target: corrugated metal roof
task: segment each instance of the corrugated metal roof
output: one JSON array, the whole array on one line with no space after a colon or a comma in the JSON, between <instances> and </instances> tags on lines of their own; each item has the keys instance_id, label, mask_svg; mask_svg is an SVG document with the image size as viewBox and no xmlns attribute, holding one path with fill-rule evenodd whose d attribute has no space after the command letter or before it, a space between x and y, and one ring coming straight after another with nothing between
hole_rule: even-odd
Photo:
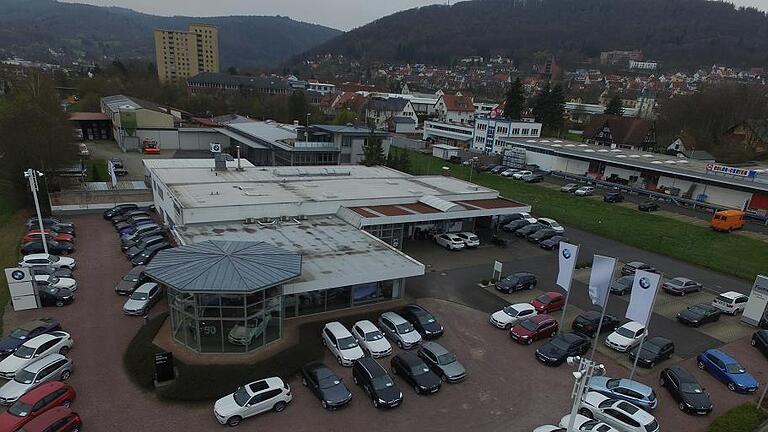
<instances>
[{"instance_id":1,"label":"corrugated metal roof","mask_svg":"<svg viewBox=\"0 0 768 432\"><path fill-rule=\"evenodd\" d=\"M450 201L445 200L441 198L431 195L427 195L420 198L419 202L444 212L457 211L467 210L460 205Z\"/></svg>"},{"instance_id":2,"label":"corrugated metal roof","mask_svg":"<svg viewBox=\"0 0 768 432\"><path fill-rule=\"evenodd\" d=\"M202 242L161 251L153 259L145 270L146 274L156 281L182 291L197 292L256 292L276 285L301 275L301 255L289 252L264 242L228 241L215 240Z\"/></svg>"}]
</instances>

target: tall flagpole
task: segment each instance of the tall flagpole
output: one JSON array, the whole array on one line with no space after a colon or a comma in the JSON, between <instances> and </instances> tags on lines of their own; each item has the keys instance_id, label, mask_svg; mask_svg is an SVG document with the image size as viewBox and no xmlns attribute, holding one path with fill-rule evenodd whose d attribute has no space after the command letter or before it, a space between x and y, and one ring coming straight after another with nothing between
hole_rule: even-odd
<instances>
[{"instance_id":1,"label":"tall flagpole","mask_svg":"<svg viewBox=\"0 0 768 432\"><path fill-rule=\"evenodd\" d=\"M641 339L633 364L630 375L629 380L633 378L635 373L639 357L640 357L643 344L649 333L650 322L657 297L658 291L658 286L663 279L663 274L660 273L659 279L656 287L654 293L654 297L652 301L647 322L645 326L645 333Z\"/></svg>"},{"instance_id":2,"label":"tall flagpole","mask_svg":"<svg viewBox=\"0 0 768 432\"><path fill-rule=\"evenodd\" d=\"M578 258L578 254L580 249L580 245L576 245L576 250L574 260L574 268L571 273L571 276L568 282L568 288L566 294L565 302L562 310L562 314L560 324L557 332L561 331L565 323L566 312L571 291L572 287L573 273L575 270L575 266Z\"/></svg>"}]
</instances>

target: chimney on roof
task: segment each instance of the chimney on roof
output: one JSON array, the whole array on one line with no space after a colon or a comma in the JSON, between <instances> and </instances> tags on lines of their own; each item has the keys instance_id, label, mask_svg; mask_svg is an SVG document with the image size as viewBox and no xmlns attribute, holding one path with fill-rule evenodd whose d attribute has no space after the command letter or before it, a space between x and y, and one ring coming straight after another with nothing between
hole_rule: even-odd
<instances>
[{"instance_id":1,"label":"chimney on roof","mask_svg":"<svg viewBox=\"0 0 768 432\"><path fill-rule=\"evenodd\" d=\"M216 153L214 157L215 163L214 170L218 172L219 171L227 171L226 159L226 155L222 153Z\"/></svg>"}]
</instances>

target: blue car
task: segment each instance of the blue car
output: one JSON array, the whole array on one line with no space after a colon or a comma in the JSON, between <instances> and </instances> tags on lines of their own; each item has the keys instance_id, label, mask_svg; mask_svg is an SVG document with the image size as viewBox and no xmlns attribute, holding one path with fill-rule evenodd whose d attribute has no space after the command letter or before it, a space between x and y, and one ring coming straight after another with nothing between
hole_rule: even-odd
<instances>
[{"instance_id":1,"label":"blue car","mask_svg":"<svg viewBox=\"0 0 768 432\"><path fill-rule=\"evenodd\" d=\"M26 323L13 330L8 336L0 340L0 356L7 356L15 352L22 344L31 339L42 334L61 330L60 322L51 318L40 318Z\"/></svg>"},{"instance_id":2,"label":"blue car","mask_svg":"<svg viewBox=\"0 0 768 432\"><path fill-rule=\"evenodd\" d=\"M744 393L753 393L757 391L759 387L757 380L750 374L746 370L738 361L726 353L717 349L710 349L698 355L697 362L699 369L707 371L717 379L727 384L728 389L735 392Z\"/></svg>"},{"instance_id":3,"label":"blue car","mask_svg":"<svg viewBox=\"0 0 768 432\"><path fill-rule=\"evenodd\" d=\"M604 377L591 377L589 384L589 389L600 393L610 398L628 401L638 406L646 411L650 411L656 408L658 404L658 400L654 390L650 387L646 385L633 380Z\"/></svg>"}]
</instances>

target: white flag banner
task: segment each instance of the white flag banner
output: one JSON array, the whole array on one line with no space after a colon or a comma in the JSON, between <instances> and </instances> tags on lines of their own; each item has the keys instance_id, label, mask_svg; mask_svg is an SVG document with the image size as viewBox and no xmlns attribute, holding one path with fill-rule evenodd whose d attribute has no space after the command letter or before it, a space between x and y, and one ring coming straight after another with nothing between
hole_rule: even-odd
<instances>
[{"instance_id":1,"label":"white flag banner","mask_svg":"<svg viewBox=\"0 0 768 432\"><path fill-rule=\"evenodd\" d=\"M557 277L556 284L565 290L566 292L570 290L572 280L577 258L579 246L560 241L559 246L559 272Z\"/></svg>"},{"instance_id":2,"label":"white flag banner","mask_svg":"<svg viewBox=\"0 0 768 432\"><path fill-rule=\"evenodd\" d=\"M631 297L625 317L630 320L638 322L647 327L651 316L655 295L660 283L661 275L656 273L639 270L635 273L631 294Z\"/></svg>"},{"instance_id":3,"label":"white flag banner","mask_svg":"<svg viewBox=\"0 0 768 432\"><path fill-rule=\"evenodd\" d=\"M593 304L602 307L606 302L607 297L609 294L610 285L615 268L616 262L616 258L598 255L594 255L589 284L589 296Z\"/></svg>"},{"instance_id":4,"label":"white flag banner","mask_svg":"<svg viewBox=\"0 0 768 432\"><path fill-rule=\"evenodd\" d=\"M111 178L111 182L114 189L116 186L117 182L114 165L112 161L110 159L108 162L108 172Z\"/></svg>"}]
</instances>

